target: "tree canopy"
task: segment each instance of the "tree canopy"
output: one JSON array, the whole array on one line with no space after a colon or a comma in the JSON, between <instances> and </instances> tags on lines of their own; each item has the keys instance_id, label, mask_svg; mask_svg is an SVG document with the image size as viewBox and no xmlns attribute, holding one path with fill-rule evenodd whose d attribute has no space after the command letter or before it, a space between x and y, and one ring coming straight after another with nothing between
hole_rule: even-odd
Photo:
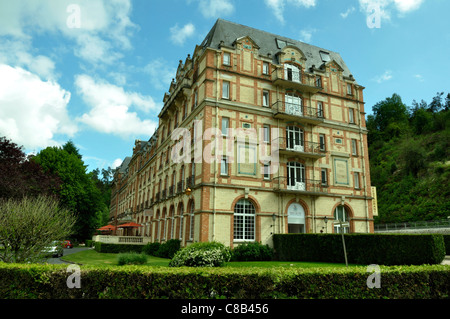
<instances>
[{"instance_id":1,"label":"tree canopy","mask_svg":"<svg viewBox=\"0 0 450 319\"><path fill-rule=\"evenodd\" d=\"M395 94L376 104L373 108L373 115L368 116L367 121L371 178L372 185L377 187L379 215L375 222L383 223L441 219L445 218L450 215L450 193L449 189L450 173L449 159L450 141L450 93L443 99L444 93L438 92L429 104L423 100L419 102L413 101L411 106L406 106L402 101L399 95Z\"/></svg>"}]
</instances>

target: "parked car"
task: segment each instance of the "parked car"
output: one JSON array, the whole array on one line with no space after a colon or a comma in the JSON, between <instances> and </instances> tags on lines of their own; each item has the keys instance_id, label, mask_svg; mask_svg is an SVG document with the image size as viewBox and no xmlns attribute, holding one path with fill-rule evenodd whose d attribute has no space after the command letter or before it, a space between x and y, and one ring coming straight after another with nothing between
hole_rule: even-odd
<instances>
[{"instance_id":1,"label":"parked car","mask_svg":"<svg viewBox=\"0 0 450 319\"><path fill-rule=\"evenodd\" d=\"M69 240L63 240L61 244L63 248L73 248L73 245L71 241Z\"/></svg>"},{"instance_id":2,"label":"parked car","mask_svg":"<svg viewBox=\"0 0 450 319\"><path fill-rule=\"evenodd\" d=\"M41 252L46 256L59 257L63 256L63 249L61 245L58 241L53 241L49 246L45 247L43 251Z\"/></svg>"}]
</instances>

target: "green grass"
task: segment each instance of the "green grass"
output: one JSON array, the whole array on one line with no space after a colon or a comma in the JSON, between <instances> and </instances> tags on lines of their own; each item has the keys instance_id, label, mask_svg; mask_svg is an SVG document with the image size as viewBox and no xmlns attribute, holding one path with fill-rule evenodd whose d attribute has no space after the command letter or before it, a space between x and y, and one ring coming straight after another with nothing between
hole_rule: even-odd
<instances>
[{"instance_id":1,"label":"green grass","mask_svg":"<svg viewBox=\"0 0 450 319\"><path fill-rule=\"evenodd\" d=\"M118 266L118 258L119 254L113 253L100 253L94 250L86 250L61 257L63 260L72 262L83 265L100 266ZM251 262L228 262L224 267L247 267L245 268L260 267L266 268L275 267L284 267L288 268L292 267L301 268L313 268L336 267L345 267L345 263L340 264L336 263L310 262L297 262L275 261L253 261ZM161 258L152 256L148 256L145 266L151 266L168 267L170 259Z\"/></svg>"}]
</instances>

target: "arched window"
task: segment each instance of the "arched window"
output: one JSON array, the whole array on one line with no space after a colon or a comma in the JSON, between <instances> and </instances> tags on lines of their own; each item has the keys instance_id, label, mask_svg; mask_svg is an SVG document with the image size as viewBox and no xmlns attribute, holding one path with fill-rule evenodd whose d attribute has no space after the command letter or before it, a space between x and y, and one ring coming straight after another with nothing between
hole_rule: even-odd
<instances>
[{"instance_id":1,"label":"arched window","mask_svg":"<svg viewBox=\"0 0 450 319\"><path fill-rule=\"evenodd\" d=\"M252 202L246 199L240 199L236 204L234 210L234 240L240 241L251 240L255 240L255 208Z\"/></svg>"},{"instance_id":2,"label":"arched window","mask_svg":"<svg viewBox=\"0 0 450 319\"><path fill-rule=\"evenodd\" d=\"M304 190L306 189L305 180L306 180L305 175L305 167L302 163L296 162L288 162L287 165L287 188L293 190Z\"/></svg>"},{"instance_id":3,"label":"arched window","mask_svg":"<svg viewBox=\"0 0 450 319\"><path fill-rule=\"evenodd\" d=\"M285 75L284 79L286 80L300 83L301 81L301 69L298 67L294 65L285 63L284 66Z\"/></svg>"},{"instance_id":4,"label":"arched window","mask_svg":"<svg viewBox=\"0 0 450 319\"><path fill-rule=\"evenodd\" d=\"M298 203L293 203L289 206L288 211L288 233L305 233L305 213L304 209L302 205Z\"/></svg>"},{"instance_id":5,"label":"arched window","mask_svg":"<svg viewBox=\"0 0 450 319\"><path fill-rule=\"evenodd\" d=\"M349 233L350 228L349 225L349 215L345 206L337 206L334 213L334 218L336 221L339 220L347 224L342 226L342 229L344 233ZM337 233L341 233L341 227L339 223L335 223L334 226L334 232Z\"/></svg>"},{"instance_id":6,"label":"arched window","mask_svg":"<svg viewBox=\"0 0 450 319\"><path fill-rule=\"evenodd\" d=\"M304 134L303 130L295 126L288 126L286 129L286 145L287 149L299 151L303 151L304 149Z\"/></svg>"}]
</instances>

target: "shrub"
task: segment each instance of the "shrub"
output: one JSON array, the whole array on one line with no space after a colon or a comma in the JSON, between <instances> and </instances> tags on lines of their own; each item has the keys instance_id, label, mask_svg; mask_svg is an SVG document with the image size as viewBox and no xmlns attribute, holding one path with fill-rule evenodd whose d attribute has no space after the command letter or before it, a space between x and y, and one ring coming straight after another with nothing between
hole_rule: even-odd
<instances>
[{"instance_id":1,"label":"shrub","mask_svg":"<svg viewBox=\"0 0 450 319\"><path fill-rule=\"evenodd\" d=\"M237 261L267 261L273 259L273 249L267 245L263 245L258 242L249 242L247 243L240 244L232 250L232 260Z\"/></svg>"},{"instance_id":2,"label":"shrub","mask_svg":"<svg viewBox=\"0 0 450 319\"><path fill-rule=\"evenodd\" d=\"M143 245L123 244L101 243L103 242L94 242L94 247L95 251L102 253L123 253L132 252L141 253L144 246Z\"/></svg>"},{"instance_id":3,"label":"shrub","mask_svg":"<svg viewBox=\"0 0 450 319\"><path fill-rule=\"evenodd\" d=\"M147 261L147 257L145 254L133 252L129 252L131 253L120 253L118 256L118 265L130 265L145 264Z\"/></svg>"},{"instance_id":4,"label":"shrub","mask_svg":"<svg viewBox=\"0 0 450 319\"><path fill-rule=\"evenodd\" d=\"M195 267L219 267L230 260L231 257L231 253L229 248L222 244L217 242L204 242L200 243L195 243L187 247L183 248L176 253L172 259L169 264L170 267L178 267L182 266Z\"/></svg>"},{"instance_id":5,"label":"shrub","mask_svg":"<svg viewBox=\"0 0 450 319\"><path fill-rule=\"evenodd\" d=\"M148 255L156 256L156 252L157 252L161 245L159 242L153 242L155 243L150 243L146 244L143 248L143 252Z\"/></svg>"},{"instance_id":6,"label":"shrub","mask_svg":"<svg viewBox=\"0 0 450 319\"><path fill-rule=\"evenodd\" d=\"M433 235L387 234L345 234L345 240L348 262L360 264L400 265L440 264L445 256L445 248L443 236L434 234ZM274 237L274 246L278 260L304 261L327 262L344 262L344 255L341 235L337 234L276 234Z\"/></svg>"},{"instance_id":7,"label":"shrub","mask_svg":"<svg viewBox=\"0 0 450 319\"><path fill-rule=\"evenodd\" d=\"M68 276L67 265L33 264L12 264L0 263L0 299L156 299L160 298L171 299L201 299L213 298L246 299L285 299L289 298L318 299L448 299L450 292L450 272L448 266L440 265L410 266L381 266L381 288L367 288L368 274L366 267L350 267L321 269L313 268L235 268L231 267L200 269L193 268L141 267L134 266L108 267L83 267L81 275L81 289L68 289L67 282Z\"/></svg>"},{"instance_id":8,"label":"shrub","mask_svg":"<svg viewBox=\"0 0 450 319\"><path fill-rule=\"evenodd\" d=\"M181 241L177 239L172 239L160 245L158 249L155 253L155 256L163 258L173 258L176 252L180 249Z\"/></svg>"}]
</instances>

